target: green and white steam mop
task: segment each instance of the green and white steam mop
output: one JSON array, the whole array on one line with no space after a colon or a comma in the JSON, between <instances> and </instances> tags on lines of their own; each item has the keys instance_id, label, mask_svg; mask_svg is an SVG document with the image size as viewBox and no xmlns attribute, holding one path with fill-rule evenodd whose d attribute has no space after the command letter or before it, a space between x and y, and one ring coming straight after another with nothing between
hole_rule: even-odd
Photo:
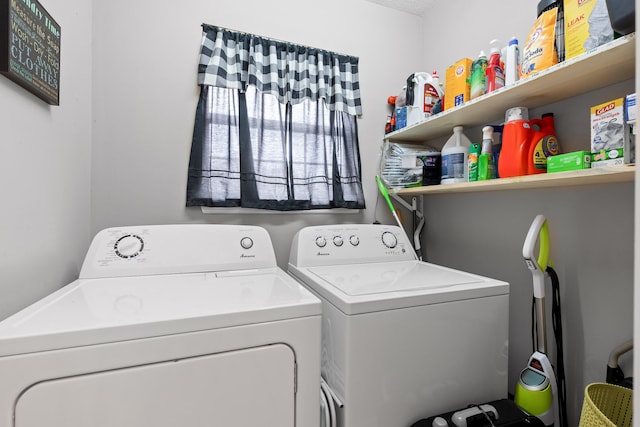
<instances>
[{"instance_id":1,"label":"green and white steam mop","mask_svg":"<svg viewBox=\"0 0 640 427\"><path fill-rule=\"evenodd\" d=\"M523 256L527 265L533 276L534 317L535 331L534 340L536 349L529 359L528 365L521 373L516 387L514 400L517 405L528 413L537 417L547 426L563 427L567 425L562 340L559 293L557 276L549 264L549 233L546 218L542 215L537 215L532 223L525 239L523 250ZM557 376L547 354L547 343L545 315L545 273L551 277L554 294L552 311L553 325L556 341ZM535 247L539 237L539 253L536 261L534 255Z\"/></svg>"}]
</instances>

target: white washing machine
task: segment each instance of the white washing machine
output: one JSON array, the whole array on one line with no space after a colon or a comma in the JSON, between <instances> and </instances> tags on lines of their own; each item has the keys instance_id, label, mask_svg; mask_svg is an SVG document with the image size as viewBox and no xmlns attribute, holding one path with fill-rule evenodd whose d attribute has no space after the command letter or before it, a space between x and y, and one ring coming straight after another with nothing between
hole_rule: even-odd
<instances>
[{"instance_id":1,"label":"white washing machine","mask_svg":"<svg viewBox=\"0 0 640 427\"><path fill-rule=\"evenodd\" d=\"M377 225L334 225L302 228L295 236L292 244L288 271L323 301L322 354L322 376L343 406L337 411L338 427L406 427L423 418L463 407L508 397L508 323L509 287L508 283L420 261L400 227Z\"/></svg>"},{"instance_id":2,"label":"white washing machine","mask_svg":"<svg viewBox=\"0 0 640 427\"><path fill-rule=\"evenodd\" d=\"M0 323L0 425L10 427L127 427L294 426L319 426L321 301L277 266L270 237L263 228L252 226L205 225L166 225L113 228L98 232L88 251L79 279Z\"/></svg>"}]
</instances>

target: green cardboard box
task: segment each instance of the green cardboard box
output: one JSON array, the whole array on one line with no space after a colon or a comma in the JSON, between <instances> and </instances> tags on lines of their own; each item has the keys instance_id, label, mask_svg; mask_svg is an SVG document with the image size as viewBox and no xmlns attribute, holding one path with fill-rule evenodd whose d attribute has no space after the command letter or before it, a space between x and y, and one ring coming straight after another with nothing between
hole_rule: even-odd
<instances>
[{"instance_id":1,"label":"green cardboard box","mask_svg":"<svg viewBox=\"0 0 640 427\"><path fill-rule=\"evenodd\" d=\"M555 155L547 158L547 172L550 173L566 171L579 170L591 168L591 153L588 151L579 151L568 153Z\"/></svg>"}]
</instances>

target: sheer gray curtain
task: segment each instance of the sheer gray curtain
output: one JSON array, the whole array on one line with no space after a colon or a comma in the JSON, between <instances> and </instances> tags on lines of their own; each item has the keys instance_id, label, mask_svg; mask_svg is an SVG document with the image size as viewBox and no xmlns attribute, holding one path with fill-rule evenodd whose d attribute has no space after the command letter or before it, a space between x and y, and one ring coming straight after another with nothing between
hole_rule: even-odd
<instances>
[{"instance_id":1,"label":"sheer gray curtain","mask_svg":"<svg viewBox=\"0 0 640 427\"><path fill-rule=\"evenodd\" d=\"M234 206L280 210L314 209L339 207L360 209L365 207L362 190L357 125L357 115L361 114L357 62L356 58L204 25L199 77L201 92L196 112L187 186L187 206L229 207Z\"/></svg>"}]
</instances>

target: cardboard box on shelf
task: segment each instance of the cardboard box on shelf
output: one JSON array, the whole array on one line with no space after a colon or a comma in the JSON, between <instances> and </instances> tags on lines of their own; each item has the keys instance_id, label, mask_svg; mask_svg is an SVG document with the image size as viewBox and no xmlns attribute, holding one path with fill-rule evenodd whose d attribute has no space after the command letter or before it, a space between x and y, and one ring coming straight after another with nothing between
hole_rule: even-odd
<instances>
[{"instance_id":1,"label":"cardboard box on shelf","mask_svg":"<svg viewBox=\"0 0 640 427\"><path fill-rule=\"evenodd\" d=\"M569 153L554 155L547 158L547 172L550 173L575 170L579 170L591 168L591 153L588 151L578 151Z\"/></svg>"},{"instance_id":2,"label":"cardboard box on shelf","mask_svg":"<svg viewBox=\"0 0 640 427\"><path fill-rule=\"evenodd\" d=\"M463 58L448 68L447 68L445 76L445 86L444 99L445 97L444 109L447 110L456 106L461 105L470 100L470 84L468 80L471 72L472 60L468 58Z\"/></svg>"},{"instance_id":3,"label":"cardboard box on shelf","mask_svg":"<svg viewBox=\"0 0 640 427\"><path fill-rule=\"evenodd\" d=\"M620 166L625 164L624 159L622 158L617 158L613 159L609 159L596 161L592 161L591 166L593 168L607 167L614 166Z\"/></svg>"},{"instance_id":4,"label":"cardboard box on shelf","mask_svg":"<svg viewBox=\"0 0 640 427\"><path fill-rule=\"evenodd\" d=\"M618 98L613 100L591 107L591 143L592 163L591 167L598 167L597 163L603 161L609 161L607 165L633 162L634 150L628 124L626 124L624 106L625 102L625 98Z\"/></svg>"},{"instance_id":5,"label":"cardboard box on shelf","mask_svg":"<svg viewBox=\"0 0 640 427\"><path fill-rule=\"evenodd\" d=\"M633 93L626 96L625 101L625 119L628 124L635 124L637 117L636 97L636 93Z\"/></svg>"}]
</instances>

